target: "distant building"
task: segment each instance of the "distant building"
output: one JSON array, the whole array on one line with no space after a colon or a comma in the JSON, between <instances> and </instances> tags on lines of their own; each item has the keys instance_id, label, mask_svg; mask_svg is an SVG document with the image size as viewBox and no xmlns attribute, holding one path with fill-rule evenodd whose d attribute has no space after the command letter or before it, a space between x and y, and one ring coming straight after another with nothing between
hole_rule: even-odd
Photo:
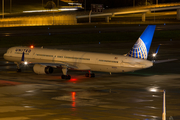
<instances>
[{"instance_id":1,"label":"distant building","mask_svg":"<svg viewBox=\"0 0 180 120\"><path fill-rule=\"evenodd\" d=\"M78 2L82 3L84 0L60 0L60 1L69 3Z\"/></svg>"}]
</instances>

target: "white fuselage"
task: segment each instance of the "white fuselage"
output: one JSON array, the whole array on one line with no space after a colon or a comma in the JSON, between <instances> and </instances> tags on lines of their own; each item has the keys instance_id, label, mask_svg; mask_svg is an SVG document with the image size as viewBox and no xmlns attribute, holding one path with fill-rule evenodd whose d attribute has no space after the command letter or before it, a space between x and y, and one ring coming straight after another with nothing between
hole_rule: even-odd
<instances>
[{"instance_id":1,"label":"white fuselage","mask_svg":"<svg viewBox=\"0 0 180 120\"><path fill-rule=\"evenodd\" d=\"M69 51L65 50L50 49L38 48L34 48L32 49L28 47L13 47L8 49L6 53L4 55L4 59L15 62L21 62L22 54L24 51L24 61L25 61L33 63L39 63L62 64L72 66L76 66L77 71L78 70L87 70L105 72L126 72L138 70L146 68L153 66L153 64L151 61L135 58L130 57L126 56L111 54L94 53L90 52Z\"/></svg>"}]
</instances>

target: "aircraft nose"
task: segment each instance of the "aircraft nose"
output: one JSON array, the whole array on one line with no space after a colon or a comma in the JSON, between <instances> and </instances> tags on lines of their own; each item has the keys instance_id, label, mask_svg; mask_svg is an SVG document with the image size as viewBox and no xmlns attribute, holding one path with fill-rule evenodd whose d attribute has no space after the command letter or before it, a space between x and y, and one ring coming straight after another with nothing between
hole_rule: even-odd
<instances>
[{"instance_id":1,"label":"aircraft nose","mask_svg":"<svg viewBox=\"0 0 180 120\"><path fill-rule=\"evenodd\" d=\"M4 60L5 59L7 58L7 54L6 52L3 56Z\"/></svg>"}]
</instances>

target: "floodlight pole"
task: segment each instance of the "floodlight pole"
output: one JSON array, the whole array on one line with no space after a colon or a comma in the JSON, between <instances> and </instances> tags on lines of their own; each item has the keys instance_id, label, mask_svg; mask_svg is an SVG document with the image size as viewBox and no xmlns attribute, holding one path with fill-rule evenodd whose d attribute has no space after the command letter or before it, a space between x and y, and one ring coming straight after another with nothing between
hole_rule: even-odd
<instances>
[{"instance_id":1,"label":"floodlight pole","mask_svg":"<svg viewBox=\"0 0 180 120\"><path fill-rule=\"evenodd\" d=\"M2 0L2 20L4 17L4 0Z\"/></svg>"},{"instance_id":2,"label":"floodlight pole","mask_svg":"<svg viewBox=\"0 0 180 120\"><path fill-rule=\"evenodd\" d=\"M12 11L12 0L10 0L10 14Z\"/></svg>"},{"instance_id":3,"label":"floodlight pole","mask_svg":"<svg viewBox=\"0 0 180 120\"><path fill-rule=\"evenodd\" d=\"M57 7L59 7L59 0L57 0Z\"/></svg>"},{"instance_id":4,"label":"floodlight pole","mask_svg":"<svg viewBox=\"0 0 180 120\"><path fill-rule=\"evenodd\" d=\"M156 5L158 5L158 0L156 0Z\"/></svg>"},{"instance_id":5,"label":"floodlight pole","mask_svg":"<svg viewBox=\"0 0 180 120\"><path fill-rule=\"evenodd\" d=\"M86 13L86 0L85 0L84 7Z\"/></svg>"},{"instance_id":6,"label":"floodlight pole","mask_svg":"<svg viewBox=\"0 0 180 120\"><path fill-rule=\"evenodd\" d=\"M92 10L90 10L89 17L89 23L91 23L91 16Z\"/></svg>"},{"instance_id":7,"label":"floodlight pole","mask_svg":"<svg viewBox=\"0 0 180 120\"><path fill-rule=\"evenodd\" d=\"M166 101L165 97L166 93L164 89L163 94L163 107L162 120L166 120Z\"/></svg>"},{"instance_id":8,"label":"floodlight pole","mask_svg":"<svg viewBox=\"0 0 180 120\"><path fill-rule=\"evenodd\" d=\"M43 0L42 1L42 9L43 7Z\"/></svg>"},{"instance_id":9,"label":"floodlight pole","mask_svg":"<svg viewBox=\"0 0 180 120\"><path fill-rule=\"evenodd\" d=\"M147 0L146 1L146 7L147 5Z\"/></svg>"},{"instance_id":10,"label":"floodlight pole","mask_svg":"<svg viewBox=\"0 0 180 120\"><path fill-rule=\"evenodd\" d=\"M154 11L154 23L155 21L155 9Z\"/></svg>"}]
</instances>

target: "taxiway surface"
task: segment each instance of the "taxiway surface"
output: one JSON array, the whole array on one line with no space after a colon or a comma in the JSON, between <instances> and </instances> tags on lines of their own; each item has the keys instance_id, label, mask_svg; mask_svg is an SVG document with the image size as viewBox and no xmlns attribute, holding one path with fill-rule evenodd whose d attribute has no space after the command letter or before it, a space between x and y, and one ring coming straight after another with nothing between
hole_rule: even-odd
<instances>
[{"instance_id":1,"label":"taxiway surface","mask_svg":"<svg viewBox=\"0 0 180 120\"><path fill-rule=\"evenodd\" d=\"M120 74L96 73L96 78L87 78L84 76L84 72L76 71L69 71L68 73L72 75L72 80L61 80L60 75L61 75L60 70L55 70L55 73L48 75L37 75L33 73L31 68L24 67L22 73L16 73L16 66L11 63L1 59L0 66L0 108L0 120L73 120L113 120L117 119L122 120L161 120L162 108L162 92L151 92L150 89L166 90L167 108L167 118L173 116L174 120L180 119L180 86L180 60L158 64L156 64L151 68L139 71L128 73ZM179 59L180 57L176 55L180 52L179 42L175 41L165 41L171 46L161 46L158 59L170 59L174 58ZM128 51L131 44L125 44L125 46L121 44L115 45L102 45L100 48L99 45L87 45L85 49L94 49L99 52L112 50L115 54L118 51ZM75 45L70 48L74 49L85 50L84 45L82 46ZM6 50L1 48L0 52L4 52ZM120 46L116 50L115 47ZM69 46L63 46L68 48Z\"/></svg>"}]
</instances>

